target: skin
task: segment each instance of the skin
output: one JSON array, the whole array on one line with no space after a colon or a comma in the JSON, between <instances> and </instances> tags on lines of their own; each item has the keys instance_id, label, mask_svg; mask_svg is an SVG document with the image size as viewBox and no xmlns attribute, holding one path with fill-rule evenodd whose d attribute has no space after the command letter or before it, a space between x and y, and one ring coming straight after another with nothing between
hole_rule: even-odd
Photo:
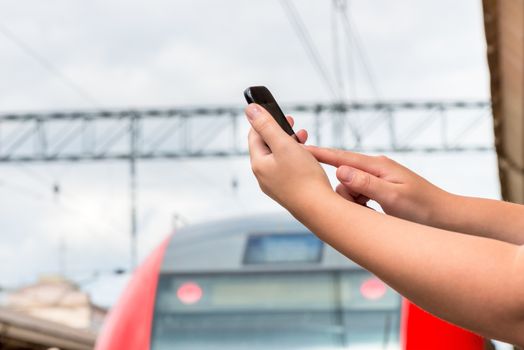
<instances>
[{"instance_id":1,"label":"skin","mask_svg":"<svg viewBox=\"0 0 524 350\"><path fill-rule=\"evenodd\" d=\"M448 230L486 237L520 245L524 245L524 209L522 205L493 200L455 195L440 189L415 173L394 161L383 156L369 156L351 152L308 146L307 148L319 162L337 167L337 177L342 188L338 191L348 199L355 201L359 198L364 198L359 202L363 203L370 198L378 202L387 214L410 221Z\"/></svg>"},{"instance_id":2,"label":"skin","mask_svg":"<svg viewBox=\"0 0 524 350\"><path fill-rule=\"evenodd\" d=\"M355 262L372 272L400 293L424 309L450 322L485 336L524 346L524 249L522 245L524 228L524 207L502 202L456 196L445 192L404 167L384 157L375 157L303 145L308 135L303 129L297 133L300 144L288 136L261 106L252 103L245 110L252 127L249 133L249 145L252 168L262 190L286 209L321 239ZM319 161L337 167L337 178L341 182L334 191ZM370 210L364 206L370 198L380 203L386 214Z\"/></svg>"}]
</instances>

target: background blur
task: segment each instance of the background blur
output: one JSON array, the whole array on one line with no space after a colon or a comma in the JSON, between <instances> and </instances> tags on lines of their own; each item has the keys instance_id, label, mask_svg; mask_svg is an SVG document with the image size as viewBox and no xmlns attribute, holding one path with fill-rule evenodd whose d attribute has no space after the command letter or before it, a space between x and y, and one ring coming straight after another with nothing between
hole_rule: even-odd
<instances>
[{"instance_id":1,"label":"background blur","mask_svg":"<svg viewBox=\"0 0 524 350\"><path fill-rule=\"evenodd\" d=\"M351 25L351 33L347 33L337 11L336 1L302 1L293 3L306 31L301 33L285 1L151 1L145 2L113 1L74 2L62 0L47 2L25 0L0 2L0 113L41 112L145 107L150 108L196 106L244 106L242 91L250 85L267 85L281 104L345 101L488 101L489 81L481 3L477 0L459 1L348 1L346 12ZM34 282L42 275L60 274L77 283L100 305L108 307L116 300L128 276L129 260L129 166L126 162L106 162L0 164L0 286L8 290ZM140 261L176 227L224 217L283 210L262 194L253 178L247 157L141 161L137 163L138 256ZM449 191L476 196L499 198L495 152L393 153L389 155ZM492 129L488 124L477 140L490 145ZM330 90L327 80L336 88ZM248 124L242 119L244 131Z\"/></svg>"}]
</instances>

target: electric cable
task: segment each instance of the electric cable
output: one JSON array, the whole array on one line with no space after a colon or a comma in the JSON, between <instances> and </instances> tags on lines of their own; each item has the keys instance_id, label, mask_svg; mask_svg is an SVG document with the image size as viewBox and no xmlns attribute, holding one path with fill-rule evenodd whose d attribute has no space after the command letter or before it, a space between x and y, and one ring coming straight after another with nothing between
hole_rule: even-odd
<instances>
[{"instance_id":1,"label":"electric cable","mask_svg":"<svg viewBox=\"0 0 524 350\"><path fill-rule=\"evenodd\" d=\"M345 96L344 89L345 89L343 76L341 62L342 62L340 50L339 39L339 28L337 14L337 0L332 0L331 15L332 46L333 52L333 63L335 76L335 80L337 83L337 87L339 92L341 96Z\"/></svg>"},{"instance_id":2,"label":"electric cable","mask_svg":"<svg viewBox=\"0 0 524 350\"><path fill-rule=\"evenodd\" d=\"M0 21L0 33L26 54L38 63L43 68L58 78L71 89L77 93L77 95L81 97L92 106L99 108L100 106L96 98L95 98L81 86L75 82L60 70L50 61L41 55L34 49L32 47L22 40L3 24Z\"/></svg>"},{"instance_id":3,"label":"electric cable","mask_svg":"<svg viewBox=\"0 0 524 350\"><path fill-rule=\"evenodd\" d=\"M351 42L352 37L355 45L356 50L360 57L363 68L366 75L371 88L377 99L381 100L381 95L377 85L376 80L370 66L368 57L366 53L358 31L355 25L351 22L347 11L341 12L342 17L342 21L345 29L348 41Z\"/></svg>"},{"instance_id":4,"label":"electric cable","mask_svg":"<svg viewBox=\"0 0 524 350\"><path fill-rule=\"evenodd\" d=\"M38 200L45 200L45 195L41 194L41 193L27 187L21 186L17 184L7 182L3 179L0 179L0 190L3 188L9 190L18 194L30 197L33 199Z\"/></svg>"},{"instance_id":5,"label":"electric cable","mask_svg":"<svg viewBox=\"0 0 524 350\"><path fill-rule=\"evenodd\" d=\"M338 94L331 81L328 71L323 63L323 62L318 51L314 45L313 41L306 27L293 3L289 0L280 0L280 1L290 23L294 28L305 50L307 55L320 75L326 86L334 98L338 98Z\"/></svg>"}]
</instances>

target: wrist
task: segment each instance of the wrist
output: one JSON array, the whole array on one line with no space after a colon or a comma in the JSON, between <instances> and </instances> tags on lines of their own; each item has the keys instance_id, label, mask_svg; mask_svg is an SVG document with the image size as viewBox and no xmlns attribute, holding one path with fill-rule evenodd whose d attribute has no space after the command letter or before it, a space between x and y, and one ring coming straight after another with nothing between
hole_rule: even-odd
<instances>
[{"instance_id":1,"label":"wrist","mask_svg":"<svg viewBox=\"0 0 524 350\"><path fill-rule=\"evenodd\" d=\"M428 217L427 224L431 226L444 229L448 229L455 226L454 222L456 215L457 210L460 206L460 202L461 196L450 193L440 189L438 193L434 198L433 202L428 213Z\"/></svg>"},{"instance_id":2,"label":"wrist","mask_svg":"<svg viewBox=\"0 0 524 350\"><path fill-rule=\"evenodd\" d=\"M284 207L296 218L300 221L308 217L313 217L317 215L321 215L322 212L328 208L333 201L334 197L338 196L330 186L308 186L301 189L296 189L297 193L293 196L293 200L285 203Z\"/></svg>"}]
</instances>

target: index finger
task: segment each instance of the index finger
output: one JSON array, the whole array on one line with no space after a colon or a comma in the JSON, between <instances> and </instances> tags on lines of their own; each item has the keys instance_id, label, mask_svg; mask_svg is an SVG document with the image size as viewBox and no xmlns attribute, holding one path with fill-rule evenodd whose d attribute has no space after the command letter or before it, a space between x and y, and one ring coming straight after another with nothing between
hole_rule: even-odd
<instances>
[{"instance_id":1,"label":"index finger","mask_svg":"<svg viewBox=\"0 0 524 350\"><path fill-rule=\"evenodd\" d=\"M381 165L376 157L365 155L358 153L329 148L318 147L314 146L304 146L319 162L331 165L337 167L344 165L347 165L364 171L376 176L379 176L384 167Z\"/></svg>"}]
</instances>

